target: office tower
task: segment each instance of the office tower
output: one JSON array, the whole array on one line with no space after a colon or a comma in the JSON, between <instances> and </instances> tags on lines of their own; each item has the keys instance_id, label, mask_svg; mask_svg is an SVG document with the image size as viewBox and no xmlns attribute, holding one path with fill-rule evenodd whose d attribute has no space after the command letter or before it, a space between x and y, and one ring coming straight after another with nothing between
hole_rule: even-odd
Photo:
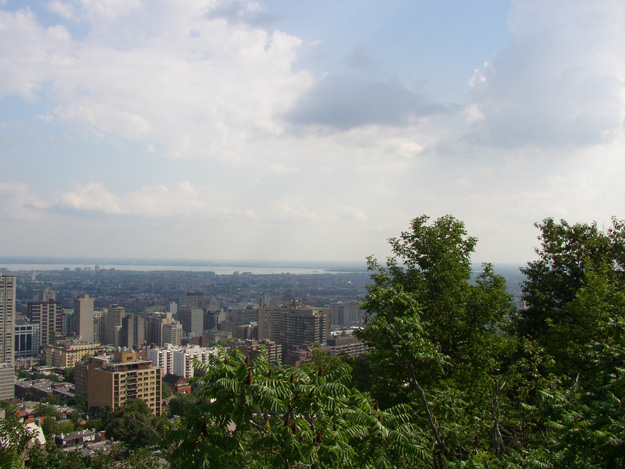
<instances>
[{"instance_id":1,"label":"office tower","mask_svg":"<svg viewBox=\"0 0 625 469\"><path fill-rule=\"evenodd\" d=\"M48 288L41 291L39 301L32 301L27 303L27 316L33 324L38 324L40 337L39 340L41 346L44 347L53 343L54 337L63 333L63 324L64 316L61 302L55 301L55 292Z\"/></svg>"},{"instance_id":2,"label":"office tower","mask_svg":"<svg viewBox=\"0 0 625 469\"><path fill-rule=\"evenodd\" d=\"M47 301L54 301L56 298L55 292L51 289L50 288L46 288L40 292L40 301L46 302Z\"/></svg>"},{"instance_id":3,"label":"office tower","mask_svg":"<svg viewBox=\"0 0 625 469\"><path fill-rule=\"evenodd\" d=\"M94 311L94 333L95 341L101 344L107 344L106 333L106 326L107 328L106 320L107 318L106 311Z\"/></svg>"},{"instance_id":4,"label":"office tower","mask_svg":"<svg viewBox=\"0 0 625 469\"><path fill-rule=\"evenodd\" d=\"M87 389L87 402L89 408L102 408L108 405L113 409L119 408L129 399L142 399L156 416L161 416L161 369L153 366L151 361L147 360L144 353L124 351L119 351L114 353L113 357L91 357L87 366L87 379L85 380Z\"/></svg>"},{"instance_id":5,"label":"office tower","mask_svg":"<svg viewBox=\"0 0 625 469\"><path fill-rule=\"evenodd\" d=\"M88 293L84 293L74 298L74 332L84 341L94 343L94 298L89 297Z\"/></svg>"},{"instance_id":6,"label":"office tower","mask_svg":"<svg viewBox=\"0 0 625 469\"><path fill-rule=\"evenodd\" d=\"M5 400L14 398L15 394L15 367L6 363L0 363L0 400Z\"/></svg>"},{"instance_id":7,"label":"office tower","mask_svg":"<svg viewBox=\"0 0 625 469\"><path fill-rule=\"evenodd\" d=\"M227 320L227 313L222 310L207 310L204 314L204 330L208 330L217 329L220 323Z\"/></svg>"},{"instance_id":8,"label":"office tower","mask_svg":"<svg viewBox=\"0 0 625 469\"><path fill-rule=\"evenodd\" d=\"M202 292L186 292L183 296L180 301L180 306L189 306L193 308L205 308L206 298L207 298L206 293Z\"/></svg>"},{"instance_id":9,"label":"office tower","mask_svg":"<svg viewBox=\"0 0 625 469\"><path fill-rule=\"evenodd\" d=\"M250 324L250 323L258 321L258 307L249 304L246 308L242 309L235 310L231 312L231 321L237 324L237 326Z\"/></svg>"},{"instance_id":10,"label":"office tower","mask_svg":"<svg viewBox=\"0 0 625 469\"><path fill-rule=\"evenodd\" d=\"M114 304L110 306L106 315L106 339L107 343L117 346L121 346L121 339L122 321L126 314L124 307Z\"/></svg>"},{"instance_id":11,"label":"office tower","mask_svg":"<svg viewBox=\"0 0 625 469\"><path fill-rule=\"evenodd\" d=\"M149 313L146 317L146 332L148 344L152 344L162 346L168 343L179 345L182 337L182 326L179 322L174 320L171 313L162 313L156 312L154 313Z\"/></svg>"},{"instance_id":12,"label":"office tower","mask_svg":"<svg viewBox=\"0 0 625 469\"><path fill-rule=\"evenodd\" d=\"M0 363L5 363L11 366L14 366L14 341L15 311L16 278L12 277L4 276L0 273Z\"/></svg>"},{"instance_id":13,"label":"office tower","mask_svg":"<svg viewBox=\"0 0 625 469\"><path fill-rule=\"evenodd\" d=\"M202 308L183 305L178 309L178 317L182 325L183 331L188 335L194 336L201 335L204 329L204 311Z\"/></svg>"},{"instance_id":14,"label":"office tower","mask_svg":"<svg viewBox=\"0 0 625 469\"><path fill-rule=\"evenodd\" d=\"M140 347L146 343L145 336L145 319L137 314L127 314L122 320L121 340L121 344L123 347L134 348Z\"/></svg>"},{"instance_id":15,"label":"office tower","mask_svg":"<svg viewBox=\"0 0 625 469\"><path fill-rule=\"evenodd\" d=\"M273 307L261 307L258 311L258 339L269 339L283 345L283 357L291 347L311 344L324 345L330 337L330 310L326 308L315 308L297 303Z\"/></svg>"},{"instance_id":16,"label":"office tower","mask_svg":"<svg viewBox=\"0 0 625 469\"><path fill-rule=\"evenodd\" d=\"M162 339L163 345L169 344L177 346L181 344L181 341L183 333L182 325L177 320L169 324L164 324L162 328Z\"/></svg>"},{"instance_id":17,"label":"office tower","mask_svg":"<svg viewBox=\"0 0 625 469\"><path fill-rule=\"evenodd\" d=\"M22 319L16 319L15 324L15 358L21 358L34 357L39 355L40 339L40 325L36 323L30 323Z\"/></svg>"},{"instance_id":18,"label":"office tower","mask_svg":"<svg viewBox=\"0 0 625 469\"><path fill-rule=\"evenodd\" d=\"M340 302L330 305L331 317L332 321L331 324L346 327L355 327L360 326L364 323L365 311L360 308L360 303L357 301L351 301L346 303Z\"/></svg>"}]
</instances>

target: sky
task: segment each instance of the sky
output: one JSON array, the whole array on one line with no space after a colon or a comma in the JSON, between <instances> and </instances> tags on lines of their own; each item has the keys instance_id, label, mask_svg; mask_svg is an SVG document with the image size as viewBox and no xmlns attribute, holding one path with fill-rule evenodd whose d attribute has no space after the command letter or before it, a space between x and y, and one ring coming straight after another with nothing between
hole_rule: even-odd
<instances>
[{"instance_id":1,"label":"sky","mask_svg":"<svg viewBox=\"0 0 625 469\"><path fill-rule=\"evenodd\" d=\"M388 239L408 229L412 219L425 213L433 219L449 213L464 222L469 234L479 239L474 262L524 263L534 258L538 232L534 224L548 217L609 227L612 217L625 218L625 138L625 3L621 0L392 0L385 2L366 0L248 0L0 0L0 255L11 256L359 261L370 255L383 258L389 255Z\"/></svg>"}]
</instances>

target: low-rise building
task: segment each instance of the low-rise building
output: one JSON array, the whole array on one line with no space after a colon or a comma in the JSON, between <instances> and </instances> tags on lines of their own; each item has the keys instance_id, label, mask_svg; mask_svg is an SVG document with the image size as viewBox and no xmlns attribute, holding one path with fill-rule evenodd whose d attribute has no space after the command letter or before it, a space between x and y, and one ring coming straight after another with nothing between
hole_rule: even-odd
<instances>
[{"instance_id":1,"label":"low-rise building","mask_svg":"<svg viewBox=\"0 0 625 469\"><path fill-rule=\"evenodd\" d=\"M61 345L50 345L46 346L46 358L47 366L50 366L58 368L67 368L74 367L76 363L82 361L86 355L91 356L97 355L102 350L102 346L97 343L92 343L81 341L74 341Z\"/></svg>"},{"instance_id":2,"label":"low-rise building","mask_svg":"<svg viewBox=\"0 0 625 469\"><path fill-rule=\"evenodd\" d=\"M55 442L57 446L61 448L65 448L77 446L82 446L86 443L93 442L99 440L100 438L99 434L95 430L89 429L84 429L84 430L68 433L63 433L55 436Z\"/></svg>"}]
</instances>

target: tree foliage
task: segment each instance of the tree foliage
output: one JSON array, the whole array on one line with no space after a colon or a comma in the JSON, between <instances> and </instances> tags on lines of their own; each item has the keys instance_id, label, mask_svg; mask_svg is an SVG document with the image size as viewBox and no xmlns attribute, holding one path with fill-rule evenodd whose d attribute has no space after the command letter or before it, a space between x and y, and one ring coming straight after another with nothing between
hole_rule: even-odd
<instances>
[{"instance_id":1,"label":"tree foliage","mask_svg":"<svg viewBox=\"0 0 625 469\"><path fill-rule=\"evenodd\" d=\"M154 416L151 410L145 402L141 399L129 399L119 408L112 413L112 417L106 423L104 428L106 432L107 437L125 443L129 448L134 449L153 446L163 440L167 429L167 423L164 418Z\"/></svg>"},{"instance_id":2,"label":"tree foliage","mask_svg":"<svg viewBox=\"0 0 625 469\"><path fill-rule=\"evenodd\" d=\"M499 446L500 442L493 406L501 385L494 376L498 373L505 339L500 330L504 318L511 313L511 296L506 292L504 279L494 273L492 266L485 264L475 283L471 282L472 269L470 257L477 240L468 236L463 223L450 216L441 217L429 225L426 215L412 220L411 229L390 240L393 254L383 265L373 258L368 259L372 282L363 306L368 313L367 327L358 334L371 347L374 366L387 388L378 390L391 397L390 402L404 401L418 404L415 417L421 428L429 430L423 444L435 449L432 463L437 466L444 466L448 461L476 456L486 448Z\"/></svg>"},{"instance_id":3,"label":"tree foliage","mask_svg":"<svg viewBox=\"0 0 625 469\"><path fill-rule=\"evenodd\" d=\"M315 349L312 362L297 369L270 363L265 354L251 361L238 351L228 354L223 349L206 364L196 363L195 396L176 395L170 402L170 414L180 417L168 433L164 421L153 417L143 401L129 401L119 410L103 409L93 423L132 450L87 460L65 454L54 447L29 449L33 467L155 467L159 460L150 447L159 442L172 467L318 468L403 467L625 467L625 223L615 219L606 231L593 224L570 224L547 219L536 225L540 231L537 258L522 269L526 277L522 287L526 308L515 312L503 278L487 263L475 276L470 259L478 240L469 236L462 222L448 215L433 221L424 215L413 220L409 230L390 240L393 255L382 263L371 257L368 262L372 282L363 304L368 314L366 327L357 334L369 345L368 355L350 360ZM0 463L10 466L21 461L26 433L10 420L0 425ZM36 410L42 415L51 414L51 407L41 405Z\"/></svg>"},{"instance_id":4,"label":"tree foliage","mask_svg":"<svg viewBox=\"0 0 625 469\"><path fill-rule=\"evenodd\" d=\"M183 419L177 429L170 432L168 443L173 446L172 463L184 467L391 467L412 467L420 465L426 460L428 449L415 444L418 429L411 423L409 406L399 405L384 411L369 397L352 388L350 371L345 363L336 367L334 372L326 374L324 370L290 368L270 363L265 354L251 361L237 350L229 355L223 351L212 357L198 392L205 402L194 408L191 414Z\"/></svg>"}]
</instances>

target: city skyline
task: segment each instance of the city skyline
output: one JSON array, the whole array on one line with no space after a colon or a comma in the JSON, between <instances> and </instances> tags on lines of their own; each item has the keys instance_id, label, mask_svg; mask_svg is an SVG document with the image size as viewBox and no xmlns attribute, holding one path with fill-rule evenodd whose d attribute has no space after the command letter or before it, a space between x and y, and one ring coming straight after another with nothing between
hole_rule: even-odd
<instances>
[{"instance_id":1,"label":"city skyline","mask_svg":"<svg viewBox=\"0 0 625 469\"><path fill-rule=\"evenodd\" d=\"M621 208L625 110L623 53L625 5L618 1L465 1L327 2L185 1L83 2L76 0L24 1L0 0L0 229L4 236L0 256L42 256L171 259L270 259L292 261L362 261L370 254L382 259L389 254L388 239L407 229L411 219L425 213L434 219L448 213L465 222L468 233L479 238L474 262L523 263L533 258L539 232L532 225L546 217L610 227L610 217L625 218Z\"/></svg>"}]
</instances>

